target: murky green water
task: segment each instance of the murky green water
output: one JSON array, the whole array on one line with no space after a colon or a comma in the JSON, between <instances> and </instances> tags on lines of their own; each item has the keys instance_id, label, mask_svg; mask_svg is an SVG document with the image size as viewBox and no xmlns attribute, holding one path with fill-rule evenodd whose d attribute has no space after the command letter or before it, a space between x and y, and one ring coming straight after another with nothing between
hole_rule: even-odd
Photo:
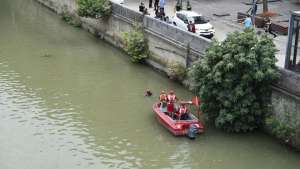
<instances>
[{"instance_id":1,"label":"murky green water","mask_svg":"<svg viewBox=\"0 0 300 169\"><path fill-rule=\"evenodd\" d=\"M143 98L143 92L147 87L155 91L170 88L176 90L179 96L187 99L192 95L178 85L171 82L146 66L132 64L124 54L80 29L74 28L64 23L53 13L30 0L1 0L0 5L0 169L66 169L147 168L243 169L298 169L300 165L300 155L279 144L271 138L261 133L242 135L229 135L213 129L208 129L206 134L193 141L183 138L175 138L157 123L151 110L151 106L157 95L152 98Z\"/></svg>"}]
</instances>

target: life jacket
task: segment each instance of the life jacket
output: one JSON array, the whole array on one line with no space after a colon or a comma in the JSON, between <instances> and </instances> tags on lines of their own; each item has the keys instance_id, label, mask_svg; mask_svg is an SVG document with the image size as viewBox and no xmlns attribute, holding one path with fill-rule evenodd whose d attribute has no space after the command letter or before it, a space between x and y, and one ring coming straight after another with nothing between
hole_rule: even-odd
<instances>
[{"instance_id":1,"label":"life jacket","mask_svg":"<svg viewBox=\"0 0 300 169\"><path fill-rule=\"evenodd\" d=\"M180 107L179 110L179 114L182 114L187 112L187 108L185 107Z\"/></svg>"},{"instance_id":2,"label":"life jacket","mask_svg":"<svg viewBox=\"0 0 300 169\"><path fill-rule=\"evenodd\" d=\"M174 94L172 95L168 95L167 98L170 103L173 103L175 101L176 97L176 95Z\"/></svg>"},{"instance_id":3,"label":"life jacket","mask_svg":"<svg viewBox=\"0 0 300 169\"><path fill-rule=\"evenodd\" d=\"M167 97L166 94L160 94L159 99L161 101L166 101Z\"/></svg>"}]
</instances>

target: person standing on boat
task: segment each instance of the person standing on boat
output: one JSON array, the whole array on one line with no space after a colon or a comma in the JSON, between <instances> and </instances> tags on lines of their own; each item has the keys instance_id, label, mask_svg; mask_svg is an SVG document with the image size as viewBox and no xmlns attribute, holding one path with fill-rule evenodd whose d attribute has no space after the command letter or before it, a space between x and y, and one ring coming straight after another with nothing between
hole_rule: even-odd
<instances>
[{"instance_id":1,"label":"person standing on boat","mask_svg":"<svg viewBox=\"0 0 300 169\"><path fill-rule=\"evenodd\" d=\"M162 90L159 97L160 103L160 108L161 112L165 113L169 113L167 111L167 96L164 90Z\"/></svg>"},{"instance_id":2,"label":"person standing on boat","mask_svg":"<svg viewBox=\"0 0 300 169\"><path fill-rule=\"evenodd\" d=\"M167 106L167 111L170 113L174 113L174 104L177 100L177 99L176 95L175 95L173 90L171 90L167 96L167 103L168 101Z\"/></svg>"}]
</instances>

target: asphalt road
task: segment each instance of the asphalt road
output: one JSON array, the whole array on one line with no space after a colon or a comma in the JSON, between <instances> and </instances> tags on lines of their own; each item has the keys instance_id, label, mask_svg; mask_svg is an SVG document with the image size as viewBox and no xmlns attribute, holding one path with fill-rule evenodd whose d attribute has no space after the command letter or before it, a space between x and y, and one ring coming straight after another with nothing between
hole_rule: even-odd
<instances>
[{"instance_id":1,"label":"asphalt road","mask_svg":"<svg viewBox=\"0 0 300 169\"><path fill-rule=\"evenodd\" d=\"M214 38L220 41L224 40L228 33L235 31L239 31L243 29L243 25L238 23L237 22L237 12L245 12L252 6L244 4L252 0L247 0L190 0L194 12L195 11L200 13L208 18L214 27L216 32ZM269 3L269 10L275 12L279 14L278 16L272 18L272 22L279 22L286 25L288 24L289 15L291 10L300 10L300 5L293 4L289 1L279 1L275 2ZM276 46L278 50L276 56L277 60L278 58L277 65L283 68L287 43L287 36L279 35L273 39ZM171 17L174 16L176 0L166 0L166 4L165 9L166 15ZM125 0L123 5L127 6L132 9L137 10L141 0ZM149 1L143 1L151 16L155 16L154 12L154 8L148 9ZM262 4L259 4L257 12L258 14L262 12ZM226 16L219 17L215 15L221 15L228 14ZM183 8L186 4L186 1L183 1ZM263 31L262 29L256 28L257 31ZM271 34L270 37L274 37ZM118 1L120 0L113 0Z\"/></svg>"}]
</instances>

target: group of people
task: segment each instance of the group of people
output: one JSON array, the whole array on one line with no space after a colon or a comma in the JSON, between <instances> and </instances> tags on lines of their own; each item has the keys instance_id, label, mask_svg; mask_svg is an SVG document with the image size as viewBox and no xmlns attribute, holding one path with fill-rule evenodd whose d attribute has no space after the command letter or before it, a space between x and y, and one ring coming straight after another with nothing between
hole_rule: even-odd
<instances>
[{"instance_id":1,"label":"group of people","mask_svg":"<svg viewBox=\"0 0 300 169\"><path fill-rule=\"evenodd\" d=\"M273 31L271 26L272 22L271 24L271 19L268 17L264 17L264 31L267 33L271 33L269 34L273 35L274 38L278 37L277 36ZM249 28L252 27L253 23L252 24L252 20L249 14L244 20L243 23L245 28Z\"/></svg>"},{"instance_id":2,"label":"group of people","mask_svg":"<svg viewBox=\"0 0 300 169\"><path fill-rule=\"evenodd\" d=\"M156 17L163 19L161 20L165 19L165 13L164 8L165 4L165 0L154 0L154 9ZM142 1L139 7L139 11L146 15L149 15L148 10L145 6L143 2ZM149 8L152 8L153 0L149 0Z\"/></svg>"},{"instance_id":3,"label":"group of people","mask_svg":"<svg viewBox=\"0 0 300 169\"><path fill-rule=\"evenodd\" d=\"M159 98L160 104L159 102L160 111L168 115L174 119L183 120L187 120L189 116L188 115L188 111L186 106L184 103L180 103L180 105L178 108L177 105L178 99L173 90L170 90L168 94L164 91L161 91Z\"/></svg>"}]
</instances>

